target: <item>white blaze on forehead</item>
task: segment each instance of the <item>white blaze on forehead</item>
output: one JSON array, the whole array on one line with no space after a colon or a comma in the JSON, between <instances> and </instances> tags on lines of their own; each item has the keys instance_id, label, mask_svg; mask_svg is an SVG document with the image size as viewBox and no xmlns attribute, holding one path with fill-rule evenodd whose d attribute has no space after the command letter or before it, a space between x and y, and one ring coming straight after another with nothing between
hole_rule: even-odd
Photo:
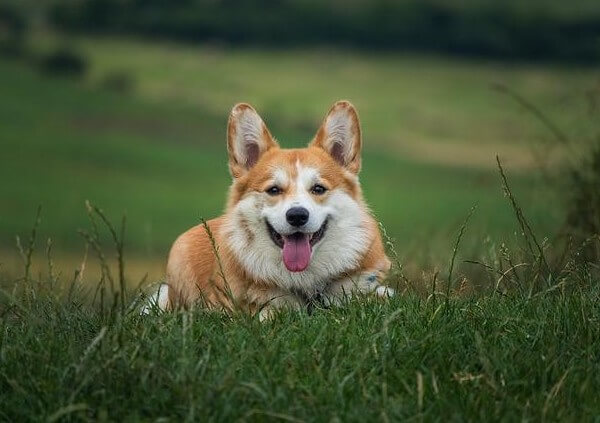
<instances>
[{"instance_id":1,"label":"white blaze on forehead","mask_svg":"<svg viewBox=\"0 0 600 423\"><path fill-rule=\"evenodd\" d=\"M310 192L310 188L321 179L318 169L311 167L305 167L298 161L296 164L296 170L295 175L290 174L289 169L281 167L275 167L272 172L272 176L275 184L285 187L289 187L290 195L277 197L278 201L266 205L260 211L263 220L266 219L273 228L279 233L285 236L298 231L297 227L291 226L287 220L286 215L289 209L293 207L302 207L308 210L309 214L308 222L302 228L303 232L312 233L318 231L330 212L330 207L326 204L320 204L316 202Z\"/></svg>"},{"instance_id":2,"label":"white blaze on forehead","mask_svg":"<svg viewBox=\"0 0 600 423\"><path fill-rule=\"evenodd\" d=\"M297 179L298 188L300 189L304 188L306 190L310 189L311 186L319 182L320 174L318 170L314 168L310 167L305 167L297 160L296 165L298 174Z\"/></svg>"},{"instance_id":3,"label":"white blaze on forehead","mask_svg":"<svg viewBox=\"0 0 600 423\"><path fill-rule=\"evenodd\" d=\"M280 168L275 168L275 169L272 174L274 184L281 187L287 185L288 183L289 178L287 173L284 169Z\"/></svg>"}]
</instances>

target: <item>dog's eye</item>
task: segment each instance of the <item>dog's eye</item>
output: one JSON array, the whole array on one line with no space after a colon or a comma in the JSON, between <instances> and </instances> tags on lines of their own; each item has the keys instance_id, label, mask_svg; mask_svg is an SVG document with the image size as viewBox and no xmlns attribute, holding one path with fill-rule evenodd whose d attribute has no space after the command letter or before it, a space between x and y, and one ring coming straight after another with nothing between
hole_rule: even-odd
<instances>
[{"instance_id":1,"label":"dog's eye","mask_svg":"<svg viewBox=\"0 0 600 423\"><path fill-rule=\"evenodd\" d=\"M310 192L316 195L320 195L324 194L327 190L325 187L319 184L315 184L311 189Z\"/></svg>"},{"instance_id":2,"label":"dog's eye","mask_svg":"<svg viewBox=\"0 0 600 423\"><path fill-rule=\"evenodd\" d=\"M273 196L279 195L281 193L281 189L280 188L276 186L271 186L273 187L270 187L265 191L268 195Z\"/></svg>"}]
</instances>

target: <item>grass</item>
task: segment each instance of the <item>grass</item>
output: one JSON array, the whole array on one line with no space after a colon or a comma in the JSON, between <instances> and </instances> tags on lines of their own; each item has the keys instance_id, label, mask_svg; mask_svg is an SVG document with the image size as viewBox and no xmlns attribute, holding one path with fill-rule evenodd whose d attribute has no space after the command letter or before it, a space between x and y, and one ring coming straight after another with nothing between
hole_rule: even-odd
<instances>
[{"instance_id":1,"label":"grass","mask_svg":"<svg viewBox=\"0 0 600 423\"><path fill-rule=\"evenodd\" d=\"M409 292L384 302L365 298L349 302L344 308L318 309L311 314L284 311L266 324L244 314L225 315L199 309L140 317L131 307L121 312L118 297L112 308L91 306L85 285L63 290L51 280L22 280L14 296L8 298L4 289L0 309L0 419L8 421L40 420L55 421L248 421L381 421L413 419L424 420L479 421L483 420L590 421L600 414L600 327L597 316L600 311L599 281L581 268L560 284L525 296L515 291L503 294L489 290L486 295L466 296L454 290L449 302L436 302L436 295L424 297Z\"/></svg>"}]
</instances>

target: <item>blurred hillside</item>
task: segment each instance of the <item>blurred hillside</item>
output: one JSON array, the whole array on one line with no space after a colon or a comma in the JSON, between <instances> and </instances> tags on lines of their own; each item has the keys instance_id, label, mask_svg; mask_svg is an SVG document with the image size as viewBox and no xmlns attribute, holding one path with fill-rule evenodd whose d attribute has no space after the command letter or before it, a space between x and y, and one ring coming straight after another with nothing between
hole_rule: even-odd
<instances>
[{"instance_id":1,"label":"blurred hillside","mask_svg":"<svg viewBox=\"0 0 600 423\"><path fill-rule=\"evenodd\" d=\"M560 0L459 0L336 0L332 1L308 0L285 0L267 1L245 0L87 0L56 0L45 2L5 0L4 15L23 22L42 17L58 28L73 32L138 35L196 42L201 41L276 46L328 44L373 49L423 51L484 57L514 59L592 62L600 58L600 2L596 0L579 0L567 2Z\"/></svg>"}]
</instances>

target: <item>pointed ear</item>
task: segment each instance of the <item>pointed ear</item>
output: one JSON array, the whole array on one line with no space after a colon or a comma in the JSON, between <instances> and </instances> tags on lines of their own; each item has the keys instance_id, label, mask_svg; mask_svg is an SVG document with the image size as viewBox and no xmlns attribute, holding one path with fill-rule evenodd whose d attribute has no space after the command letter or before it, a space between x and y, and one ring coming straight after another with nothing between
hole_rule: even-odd
<instances>
[{"instance_id":1,"label":"pointed ear","mask_svg":"<svg viewBox=\"0 0 600 423\"><path fill-rule=\"evenodd\" d=\"M360 171L361 161L360 155L361 151L361 133L358 115L353 105L347 101L338 101L333 105L329 111L316 135L312 145L322 148L328 152L339 164L356 174Z\"/></svg>"},{"instance_id":2,"label":"pointed ear","mask_svg":"<svg viewBox=\"0 0 600 423\"><path fill-rule=\"evenodd\" d=\"M251 105L243 103L239 103L234 106L229 116L227 136L227 143L229 159L229 165L232 176L236 178L243 176L251 168L257 163L261 155L269 149L278 146L261 118Z\"/></svg>"}]
</instances>

